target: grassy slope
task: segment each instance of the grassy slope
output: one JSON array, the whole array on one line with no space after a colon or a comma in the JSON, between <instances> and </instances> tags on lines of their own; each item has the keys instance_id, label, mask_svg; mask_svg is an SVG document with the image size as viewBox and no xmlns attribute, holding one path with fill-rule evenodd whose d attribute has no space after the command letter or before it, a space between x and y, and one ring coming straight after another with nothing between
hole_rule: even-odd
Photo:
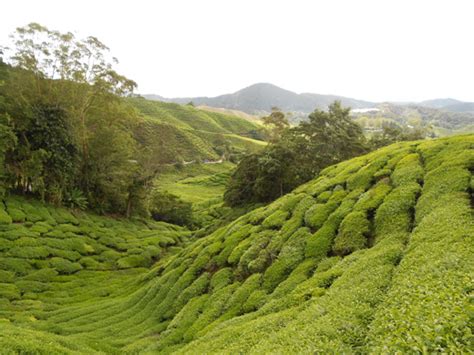
<instances>
[{"instance_id":1,"label":"grassy slope","mask_svg":"<svg viewBox=\"0 0 474 355\"><path fill-rule=\"evenodd\" d=\"M3 284L0 305L1 317L10 320L1 322L0 347L8 351L79 352L104 351L209 353L316 352L372 353L391 352L468 352L472 339L468 309L474 266L472 201L474 160L474 139L473 135L415 143L397 144L328 168L319 177L269 205L251 212L208 236L186 242L187 232L168 225L145 226L87 216L63 221L59 216L67 212L48 208L49 213L34 221L21 222L21 209L30 219L44 209L21 201L18 208L8 208L12 203L7 199L1 234L0 273ZM153 268L129 268L131 263L118 261L136 254L145 258L144 242L148 237L151 245L165 237L174 246L162 247ZM101 259L106 247L122 255L113 259ZM56 261L58 257L83 266L81 270ZM45 220L52 230L46 232L40 219ZM18 223L11 224L8 215L14 215Z\"/></svg>"},{"instance_id":2,"label":"grassy slope","mask_svg":"<svg viewBox=\"0 0 474 355\"><path fill-rule=\"evenodd\" d=\"M169 166L163 171L159 175L155 182L158 189L169 192L178 196L184 201L192 203L193 213L193 220L200 226L206 228L198 234L207 233L210 229L214 230L230 221L235 219L258 206L247 206L244 208L231 208L224 205L223 198L223 194L229 178L235 165L229 162L215 164L191 164L178 168L173 166Z\"/></svg>"},{"instance_id":3,"label":"grassy slope","mask_svg":"<svg viewBox=\"0 0 474 355\"><path fill-rule=\"evenodd\" d=\"M259 124L261 125L262 123L261 119L257 116L251 115L242 111L230 109L214 107L203 105L199 105L201 106L197 106L198 109L206 111L216 112L230 115L239 117L247 120L254 123Z\"/></svg>"},{"instance_id":4,"label":"grassy slope","mask_svg":"<svg viewBox=\"0 0 474 355\"><path fill-rule=\"evenodd\" d=\"M191 106L147 100L138 98L128 99L145 118L141 131L141 139L149 141L147 145L158 151L164 162L176 162L178 157L187 161L197 159L217 160L219 157L214 148L221 145L225 142L238 151L253 152L258 150L265 146L265 142L249 138L252 132L261 129L258 125L239 117L215 112L210 112L197 109Z\"/></svg>"},{"instance_id":5,"label":"grassy slope","mask_svg":"<svg viewBox=\"0 0 474 355\"><path fill-rule=\"evenodd\" d=\"M225 162L220 164L190 164L178 169L179 168L170 167L161 173L157 181L157 186L161 189L165 190L178 196L185 201L193 203L204 203L216 199L221 199L224 190L231 173L235 165L229 162Z\"/></svg>"}]
</instances>

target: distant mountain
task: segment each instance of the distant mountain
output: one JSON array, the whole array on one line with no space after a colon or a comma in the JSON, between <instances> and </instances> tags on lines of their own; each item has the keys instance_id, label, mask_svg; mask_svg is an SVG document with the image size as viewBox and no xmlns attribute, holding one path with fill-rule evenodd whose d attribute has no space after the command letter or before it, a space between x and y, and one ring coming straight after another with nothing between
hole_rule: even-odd
<instances>
[{"instance_id":1,"label":"distant mountain","mask_svg":"<svg viewBox=\"0 0 474 355\"><path fill-rule=\"evenodd\" d=\"M333 101L338 100L345 106L353 109L353 115L358 117L365 116L377 117L381 116L392 119L402 124L407 124L410 120L419 119L425 124L429 124L449 130L462 130L469 126L469 132L474 124L474 102L465 102L450 98L435 99L418 102L390 102L378 103L340 96L309 93L298 94L268 83L257 83L234 93L211 97L164 98L158 95L143 95L148 99L183 104L191 102L198 107L202 107L208 110L219 110L224 113L240 112L250 115L259 116L267 114L275 106L284 111L289 113L288 117L291 123L296 124L307 117L316 108L325 110Z\"/></svg>"},{"instance_id":2,"label":"distant mountain","mask_svg":"<svg viewBox=\"0 0 474 355\"><path fill-rule=\"evenodd\" d=\"M417 104L420 106L432 108L436 108L438 109L453 105L456 105L462 103L462 101L450 98L443 98L439 99L435 99L422 101Z\"/></svg>"},{"instance_id":3,"label":"distant mountain","mask_svg":"<svg viewBox=\"0 0 474 355\"><path fill-rule=\"evenodd\" d=\"M335 100L340 100L344 106L355 108L366 108L373 107L375 103L356 99L333 95L326 95L307 93L299 94L268 83L258 83L245 88L231 94L227 94L213 97L164 98L157 95L143 95L147 99L179 103L187 103L191 101L196 105L202 105L242 111L249 114L260 114L270 112L271 108L275 106L286 112L293 112L307 114L311 112L316 108L323 109L327 109L328 105Z\"/></svg>"},{"instance_id":4,"label":"distant mountain","mask_svg":"<svg viewBox=\"0 0 474 355\"><path fill-rule=\"evenodd\" d=\"M417 105L430 108L440 109L452 112L474 112L474 102L465 102L450 98L444 99L438 99L422 101Z\"/></svg>"}]
</instances>

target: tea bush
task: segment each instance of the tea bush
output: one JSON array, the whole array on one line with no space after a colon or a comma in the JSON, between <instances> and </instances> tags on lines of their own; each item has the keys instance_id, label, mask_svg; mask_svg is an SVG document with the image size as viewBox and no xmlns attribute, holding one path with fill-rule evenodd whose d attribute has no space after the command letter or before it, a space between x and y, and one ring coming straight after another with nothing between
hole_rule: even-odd
<instances>
[{"instance_id":1,"label":"tea bush","mask_svg":"<svg viewBox=\"0 0 474 355\"><path fill-rule=\"evenodd\" d=\"M469 310L473 264L472 173L474 165L474 137L470 135L429 141L400 143L324 169L319 176L269 205L250 212L212 231L195 233L184 228L160 222L118 219L53 207L15 196L5 198L2 216L8 215L0 227L0 352L11 353L358 353L469 353L472 346L471 322Z\"/></svg>"}]
</instances>

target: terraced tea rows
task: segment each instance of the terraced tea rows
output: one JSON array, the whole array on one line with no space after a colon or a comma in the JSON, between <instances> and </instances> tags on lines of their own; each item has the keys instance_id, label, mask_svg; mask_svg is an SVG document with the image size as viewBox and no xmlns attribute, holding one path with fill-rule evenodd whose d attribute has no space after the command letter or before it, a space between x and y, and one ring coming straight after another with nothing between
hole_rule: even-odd
<instances>
[{"instance_id":1,"label":"terraced tea rows","mask_svg":"<svg viewBox=\"0 0 474 355\"><path fill-rule=\"evenodd\" d=\"M472 321L468 313L474 266L474 226L472 209L474 157L474 135L446 139L393 145L364 156L329 167L317 178L267 206L253 211L207 236L193 239L186 230L163 224L126 223L89 216L75 217L66 212L20 200L7 199L2 219L0 274L2 278L0 346L7 352L151 352L214 353L310 352L351 353L411 352L469 352L472 345ZM31 221L30 212L43 217Z\"/></svg>"}]
</instances>

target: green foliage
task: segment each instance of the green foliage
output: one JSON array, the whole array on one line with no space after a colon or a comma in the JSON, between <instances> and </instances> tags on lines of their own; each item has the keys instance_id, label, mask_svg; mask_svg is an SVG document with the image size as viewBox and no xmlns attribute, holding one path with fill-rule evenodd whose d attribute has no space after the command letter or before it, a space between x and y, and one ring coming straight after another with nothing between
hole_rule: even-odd
<instances>
[{"instance_id":1,"label":"green foliage","mask_svg":"<svg viewBox=\"0 0 474 355\"><path fill-rule=\"evenodd\" d=\"M26 212L26 221L0 225L0 347L10 352L51 353L368 353L400 352L469 353L471 344L469 304L473 230L471 197L472 135L419 143L402 143L326 169L314 180L263 208L248 213L210 233L194 234L180 227L150 220L143 221L101 217L80 211L70 212L21 198L6 198L6 214L12 207Z\"/></svg>"},{"instance_id":2,"label":"green foliage","mask_svg":"<svg viewBox=\"0 0 474 355\"><path fill-rule=\"evenodd\" d=\"M183 201L176 196L166 192L154 191L150 198L149 207L152 218L157 221L163 221L180 225L192 225L192 208L191 203Z\"/></svg>"},{"instance_id":3,"label":"green foliage","mask_svg":"<svg viewBox=\"0 0 474 355\"><path fill-rule=\"evenodd\" d=\"M304 220L306 225L314 230L318 230L322 226L329 216L338 206L338 202L329 202L324 204L314 204L305 214Z\"/></svg>"},{"instance_id":4,"label":"green foliage","mask_svg":"<svg viewBox=\"0 0 474 355\"><path fill-rule=\"evenodd\" d=\"M281 228L287 219L289 215L288 211L281 210L277 210L269 216L262 222L262 226L265 228L270 229L276 229Z\"/></svg>"},{"instance_id":5,"label":"green foliage","mask_svg":"<svg viewBox=\"0 0 474 355\"><path fill-rule=\"evenodd\" d=\"M81 210L85 210L87 207L88 203L87 199L84 195L81 190L77 189L72 189L72 190L66 198L66 203L68 207L73 208L77 208Z\"/></svg>"},{"instance_id":6,"label":"green foliage","mask_svg":"<svg viewBox=\"0 0 474 355\"><path fill-rule=\"evenodd\" d=\"M298 185L300 181L293 168L294 152L281 145L271 145L261 153L252 155L245 158L240 162L231 178L224 196L225 202L231 206L239 206L247 203L264 202L271 201L278 197L282 196Z\"/></svg>"},{"instance_id":7,"label":"green foliage","mask_svg":"<svg viewBox=\"0 0 474 355\"><path fill-rule=\"evenodd\" d=\"M151 259L141 255L131 255L118 259L117 261L117 265L118 267L123 269L128 268L141 267L145 267L149 266Z\"/></svg>"},{"instance_id":8,"label":"green foliage","mask_svg":"<svg viewBox=\"0 0 474 355\"><path fill-rule=\"evenodd\" d=\"M405 141L411 141L420 140L432 135L432 130L428 127L415 127L401 126L394 122L389 121L382 123L380 132L375 132L370 138L369 142L368 142L372 149L375 149L392 144L396 142Z\"/></svg>"},{"instance_id":9,"label":"green foliage","mask_svg":"<svg viewBox=\"0 0 474 355\"><path fill-rule=\"evenodd\" d=\"M339 232L334 241L333 251L337 254L342 255L346 255L363 248L367 246L368 242L367 238L368 238L370 230L370 224L364 212L352 212L345 217L341 224Z\"/></svg>"},{"instance_id":10,"label":"green foliage","mask_svg":"<svg viewBox=\"0 0 474 355\"><path fill-rule=\"evenodd\" d=\"M338 101L329 106L329 112L316 110L309 117L309 122L302 122L299 126L287 129L280 125L279 131L286 131L276 143L269 146L262 152L247 157L240 162L230 181L224 196L226 203L231 206L237 206L252 202L265 202L272 201L312 178L327 166L362 153L366 151L364 138L361 128L349 118L349 109L342 108ZM276 112L266 120L274 121L279 114ZM368 173L372 179L373 172L369 171Z\"/></svg>"},{"instance_id":11,"label":"green foliage","mask_svg":"<svg viewBox=\"0 0 474 355\"><path fill-rule=\"evenodd\" d=\"M262 117L262 121L265 126L269 129L270 138L270 142L278 142L281 138L282 134L289 128L289 123L285 116L285 114L277 108L273 107L270 115L268 116Z\"/></svg>"},{"instance_id":12,"label":"green foliage","mask_svg":"<svg viewBox=\"0 0 474 355\"><path fill-rule=\"evenodd\" d=\"M12 218L3 208L3 207L4 206L0 207L0 224L11 224L12 222Z\"/></svg>"}]
</instances>

